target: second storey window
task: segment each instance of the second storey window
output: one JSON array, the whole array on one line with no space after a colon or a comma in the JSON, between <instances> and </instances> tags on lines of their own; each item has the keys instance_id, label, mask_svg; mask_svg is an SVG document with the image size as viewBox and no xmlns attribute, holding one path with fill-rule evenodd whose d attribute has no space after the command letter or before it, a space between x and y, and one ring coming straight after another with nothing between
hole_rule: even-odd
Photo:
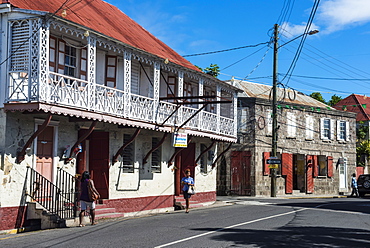
<instances>
[{"instance_id":1,"label":"second storey window","mask_svg":"<svg viewBox=\"0 0 370 248\"><path fill-rule=\"evenodd\" d=\"M77 57L76 59L76 48L66 45L65 48L65 53L64 58L65 56L64 62L65 60L64 69L64 75L69 75L67 76L75 77L76 75Z\"/></svg>"},{"instance_id":2,"label":"second storey window","mask_svg":"<svg viewBox=\"0 0 370 248\"><path fill-rule=\"evenodd\" d=\"M334 120L332 120L328 118L321 118L320 129L321 135L321 139L326 140L332 140L334 137L334 127L335 123Z\"/></svg>"},{"instance_id":3,"label":"second storey window","mask_svg":"<svg viewBox=\"0 0 370 248\"><path fill-rule=\"evenodd\" d=\"M295 117L294 113L288 112L287 115L287 137L291 138L295 138L296 136L296 115Z\"/></svg>"},{"instance_id":4,"label":"second storey window","mask_svg":"<svg viewBox=\"0 0 370 248\"><path fill-rule=\"evenodd\" d=\"M306 116L306 139L309 140L313 140L314 138L314 121L313 116Z\"/></svg>"},{"instance_id":5,"label":"second storey window","mask_svg":"<svg viewBox=\"0 0 370 248\"><path fill-rule=\"evenodd\" d=\"M346 141L350 140L349 139L349 123L345 121L337 121L337 140Z\"/></svg>"}]
</instances>

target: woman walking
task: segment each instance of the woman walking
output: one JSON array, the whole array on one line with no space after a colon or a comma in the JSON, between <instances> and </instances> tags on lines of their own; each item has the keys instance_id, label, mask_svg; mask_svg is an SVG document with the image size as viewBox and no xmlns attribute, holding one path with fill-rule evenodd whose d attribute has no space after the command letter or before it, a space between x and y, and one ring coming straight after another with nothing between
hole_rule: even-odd
<instances>
[{"instance_id":1,"label":"woman walking","mask_svg":"<svg viewBox=\"0 0 370 248\"><path fill-rule=\"evenodd\" d=\"M181 182L183 193L184 198L186 202L186 209L185 213L189 213L189 205L191 194L188 193L189 187L194 186L194 180L191 176L190 169L186 169L185 172L185 177L182 178Z\"/></svg>"},{"instance_id":2,"label":"woman walking","mask_svg":"<svg viewBox=\"0 0 370 248\"><path fill-rule=\"evenodd\" d=\"M90 210L91 221L92 225L98 224L95 221L95 203L93 199L92 200L89 191L94 192L100 199L100 196L94 185L93 180L90 179L90 175L88 171L84 171L82 175L81 182L81 188L80 203L81 211L79 217L79 226L82 227L84 226L83 221L83 217L84 213L87 209L88 206Z\"/></svg>"}]
</instances>

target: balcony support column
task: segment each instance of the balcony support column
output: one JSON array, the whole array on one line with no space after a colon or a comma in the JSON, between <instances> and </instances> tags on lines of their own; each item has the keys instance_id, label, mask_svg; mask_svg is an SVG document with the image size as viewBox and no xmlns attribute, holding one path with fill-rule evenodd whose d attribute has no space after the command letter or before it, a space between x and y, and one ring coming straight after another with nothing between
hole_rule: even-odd
<instances>
[{"instance_id":1,"label":"balcony support column","mask_svg":"<svg viewBox=\"0 0 370 248\"><path fill-rule=\"evenodd\" d=\"M219 104L216 105L217 123L216 131L219 135L220 133L220 123L221 117L220 119L221 109L221 105ZM221 89L220 85L217 84L216 88L216 92L217 100L220 100L221 98Z\"/></svg>"},{"instance_id":2,"label":"balcony support column","mask_svg":"<svg viewBox=\"0 0 370 248\"><path fill-rule=\"evenodd\" d=\"M131 97L131 80L132 72L131 74L132 64L132 59L131 61L132 56L131 52L127 51L124 51L124 97L123 102L124 100L124 107L123 105L124 110L123 114L125 118L129 117L129 105Z\"/></svg>"},{"instance_id":3,"label":"balcony support column","mask_svg":"<svg viewBox=\"0 0 370 248\"><path fill-rule=\"evenodd\" d=\"M178 79L178 97L183 97L183 95L184 89L183 91L184 83L184 72L180 71L179 70ZM181 107L177 114L177 121L176 121L175 125L177 125L176 123L182 123L183 121L183 108Z\"/></svg>"},{"instance_id":4,"label":"balcony support column","mask_svg":"<svg viewBox=\"0 0 370 248\"><path fill-rule=\"evenodd\" d=\"M237 124L238 120L237 111L237 92L234 92L233 95L233 106L232 104L233 109L233 113L234 125L234 129L233 134L236 138L237 134Z\"/></svg>"},{"instance_id":5,"label":"balcony support column","mask_svg":"<svg viewBox=\"0 0 370 248\"><path fill-rule=\"evenodd\" d=\"M203 96L204 92L204 80L205 79L201 78L199 80L199 96ZM201 130L202 130L203 113L203 111L201 111L198 116L198 129ZM199 101L203 101L203 99L199 98ZM201 108L201 105L199 105L199 108Z\"/></svg>"},{"instance_id":6,"label":"balcony support column","mask_svg":"<svg viewBox=\"0 0 370 248\"><path fill-rule=\"evenodd\" d=\"M39 73L38 77L39 85L38 94L38 99L43 100L51 99L49 98L50 90L47 88L49 87L47 81L48 83L49 71L49 41L50 37L49 24L48 22L44 23L41 23L44 21L40 21L39 25L41 25L39 31L39 43L40 45L38 50L39 58Z\"/></svg>"},{"instance_id":7,"label":"balcony support column","mask_svg":"<svg viewBox=\"0 0 370 248\"><path fill-rule=\"evenodd\" d=\"M88 49L87 47L88 55L87 53L88 58L87 71L87 81L89 82L88 93L89 98L88 101L89 110L94 110L95 106L96 76L96 38L90 35L87 39L88 43Z\"/></svg>"},{"instance_id":8,"label":"balcony support column","mask_svg":"<svg viewBox=\"0 0 370 248\"><path fill-rule=\"evenodd\" d=\"M154 100L153 105L153 122L156 123L157 123L157 118L159 106L160 79L160 64L158 61L154 63L154 73L153 92L153 96Z\"/></svg>"}]
</instances>

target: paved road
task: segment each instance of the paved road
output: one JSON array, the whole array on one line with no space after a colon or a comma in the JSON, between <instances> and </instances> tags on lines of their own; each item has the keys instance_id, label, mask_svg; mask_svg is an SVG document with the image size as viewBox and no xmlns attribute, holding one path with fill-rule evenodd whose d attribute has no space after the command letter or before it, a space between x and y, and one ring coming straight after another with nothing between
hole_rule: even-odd
<instances>
[{"instance_id":1,"label":"paved road","mask_svg":"<svg viewBox=\"0 0 370 248\"><path fill-rule=\"evenodd\" d=\"M0 235L0 247L370 247L370 199L347 198L331 199L284 199L232 198L233 205L222 206L210 208L196 209L187 214L182 211L172 213L128 219L105 220L94 226L48 230L14 235Z\"/></svg>"}]
</instances>

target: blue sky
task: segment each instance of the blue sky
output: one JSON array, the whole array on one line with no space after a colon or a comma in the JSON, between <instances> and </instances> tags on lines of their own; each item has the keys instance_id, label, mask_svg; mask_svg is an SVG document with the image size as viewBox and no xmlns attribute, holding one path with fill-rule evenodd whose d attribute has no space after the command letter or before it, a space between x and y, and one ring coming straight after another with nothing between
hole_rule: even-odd
<instances>
[{"instance_id":1,"label":"blue sky","mask_svg":"<svg viewBox=\"0 0 370 248\"><path fill-rule=\"evenodd\" d=\"M234 48L268 42L272 34L272 29L275 23L281 26L279 43L283 44L304 32L305 27L314 4L313 0L216 0L209 1L203 0L190 0L186 1L174 0L105 0L117 7L134 20L181 55L188 55ZM352 93L370 96L370 0L321 0L310 30L319 29L320 33L308 36L290 79L279 76L279 80L285 85L306 94L320 91L327 101L335 94L344 98ZM256 47L240 49L232 51L200 56L186 57L189 61L198 66L204 68L212 64L219 64L221 71L219 79L228 81L233 76L238 79L272 85L272 58L273 50L265 44ZM300 38L285 45L279 49L278 70L281 74L287 73L299 44Z\"/></svg>"}]
</instances>

